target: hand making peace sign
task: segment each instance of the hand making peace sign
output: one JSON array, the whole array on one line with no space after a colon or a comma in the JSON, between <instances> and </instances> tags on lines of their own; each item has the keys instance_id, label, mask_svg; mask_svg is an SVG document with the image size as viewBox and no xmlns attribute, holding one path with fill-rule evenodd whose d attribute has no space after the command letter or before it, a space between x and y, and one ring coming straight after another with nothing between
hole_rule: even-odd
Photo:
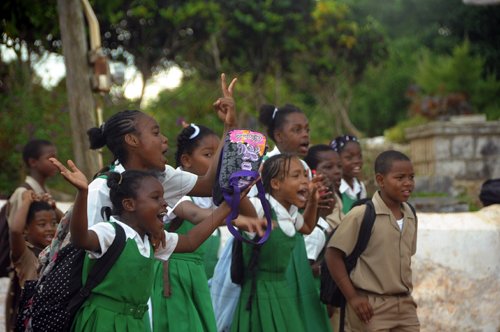
<instances>
[{"instance_id":1,"label":"hand making peace sign","mask_svg":"<svg viewBox=\"0 0 500 332\"><path fill-rule=\"evenodd\" d=\"M223 97L219 98L215 101L213 105L216 111L218 116L224 124L226 130L234 129L237 125L235 107L235 103L233 97L233 91L237 78L234 78L228 86L227 85L225 75L223 72L221 75L221 86Z\"/></svg>"}]
</instances>

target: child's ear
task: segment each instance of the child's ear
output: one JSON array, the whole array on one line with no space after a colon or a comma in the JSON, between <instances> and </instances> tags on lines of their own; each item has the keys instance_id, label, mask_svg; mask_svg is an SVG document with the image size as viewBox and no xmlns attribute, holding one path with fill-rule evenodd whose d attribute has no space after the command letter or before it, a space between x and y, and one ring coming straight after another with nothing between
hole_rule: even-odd
<instances>
[{"instance_id":1,"label":"child's ear","mask_svg":"<svg viewBox=\"0 0 500 332\"><path fill-rule=\"evenodd\" d=\"M272 178L270 183L271 185L271 189L274 191L279 191L280 185L281 185L281 181L276 178Z\"/></svg>"},{"instance_id":2,"label":"child's ear","mask_svg":"<svg viewBox=\"0 0 500 332\"><path fill-rule=\"evenodd\" d=\"M132 134L133 133L129 133L125 135L124 139L125 143L129 145L134 147L138 146L139 142L139 141L136 135Z\"/></svg>"},{"instance_id":3,"label":"child's ear","mask_svg":"<svg viewBox=\"0 0 500 332\"><path fill-rule=\"evenodd\" d=\"M375 178L376 181L379 187L382 188L384 187L384 175L380 174L381 173L376 173Z\"/></svg>"},{"instance_id":4,"label":"child's ear","mask_svg":"<svg viewBox=\"0 0 500 332\"><path fill-rule=\"evenodd\" d=\"M183 167L184 168L190 168L192 165L192 160L190 156L186 154L182 154L180 160L181 164Z\"/></svg>"},{"instance_id":5,"label":"child's ear","mask_svg":"<svg viewBox=\"0 0 500 332\"><path fill-rule=\"evenodd\" d=\"M130 212L135 211L135 200L131 198L126 198L122 200L122 205L125 211Z\"/></svg>"},{"instance_id":6,"label":"child's ear","mask_svg":"<svg viewBox=\"0 0 500 332\"><path fill-rule=\"evenodd\" d=\"M28 158L28 165L30 169L35 167L38 161L38 159L34 158Z\"/></svg>"}]
</instances>

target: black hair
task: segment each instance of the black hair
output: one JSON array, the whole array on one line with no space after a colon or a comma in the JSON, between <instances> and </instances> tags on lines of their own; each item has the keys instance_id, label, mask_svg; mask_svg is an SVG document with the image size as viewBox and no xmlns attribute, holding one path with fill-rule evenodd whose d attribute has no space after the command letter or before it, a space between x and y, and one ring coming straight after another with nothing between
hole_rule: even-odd
<instances>
[{"instance_id":1,"label":"black hair","mask_svg":"<svg viewBox=\"0 0 500 332\"><path fill-rule=\"evenodd\" d=\"M91 149L98 149L107 146L112 153L115 159L122 163L122 164L126 162L128 157L124 139L125 135L136 131L136 121L139 116L145 114L137 110L124 110L113 115L104 123L99 128L95 127L91 128L87 131Z\"/></svg>"},{"instance_id":2,"label":"black hair","mask_svg":"<svg viewBox=\"0 0 500 332\"><path fill-rule=\"evenodd\" d=\"M266 126L268 136L275 142L274 134L277 129L281 129L286 121L288 115L294 113L303 113L299 108L291 104L287 104L279 108L273 105L265 104L260 107L259 116L259 122L265 126Z\"/></svg>"},{"instance_id":3,"label":"black hair","mask_svg":"<svg viewBox=\"0 0 500 332\"><path fill-rule=\"evenodd\" d=\"M108 173L107 184L110 189L110 198L113 208L113 215L120 215L123 211L122 201L127 198L136 198L137 191L141 184L142 180L148 177L159 179L158 173L153 171L131 170L127 170L123 173L111 172Z\"/></svg>"},{"instance_id":4,"label":"black hair","mask_svg":"<svg viewBox=\"0 0 500 332\"><path fill-rule=\"evenodd\" d=\"M494 204L500 204L500 179L489 179L482 184L480 191L479 198L483 205L484 206L488 206Z\"/></svg>"},{"instance_id":5,"label":"black hair","mask_svg":"<svg viewBox=\"0 0 500 332\"><path fill-rule=\"evenodd\" d=\"M318 158L319 158L319 153L328 151L332 151L337 152L328 145L324 144L319 144L313 146L308 149L308 152L304 159L304 160L312 171L313 170L316 169L320 161Z\"/></svg>"},{"instance_id":6,"label":"black hair","mask_svg":"<svg viewBox=\"0 0 500 332\"><path fill-rule=\"evenodd\" d=\"M33 139L28 142L24 147L22 153L22 157L24 162L27 167L29 167L29 159L36 159L40 158L42 152L42 148L46 146L53 146L55 145L51 142L47 140L41 139Z\"/></svg>"},{"instance_id":7,"label":"black hair","mask_svg":"<svg viewBox=\"0 0 500 332\"><path fill-rule=\"evenodd\" d=\"M283 153L278 155L273 156L266 160L263 165L262 174L262 180L264 188L267 193L271 193L272 189L271 184L271 180L275 178L282 180L286 177L289 171L292 158L298 158L295 154Z\"/></svg>"},{"instance_id":8,"label":"black hair","mask_svg":"<svg viewBox=\"0 0 500 332\"><path fill-rule=\"evenodd\" d=\"M177 149L175 155L176 167L182 166L181 163L181 157L184 153L189 155L199 146L199 142L205 137L209 136L214 135L216 136L215 132L207 127L199 125L192 124L182 129L182 130L177 137Z\"/></svg>"},{"instance_id":9,"label":"black hair","mask_svg":"<svg viewBox=\"0 0 500 332\"><path fill-rule=\"evenodd\" d=\"M342 135L337 137L331 141L330 146L333 150L338 152L340 154L348 143L351 142L355 142L353 143L359 144L359 142L356 136L350 135Z\"/></svg>"},{"instance_id":10,"label":"black hair","mask_svg":"<svg viewBox=\"0 0 500 332\"><path fill-rule=\"evenodd\" d=\"M40 211L55 211L51 205L48 202L44 201L33 201L30 205L27 216L26 225L29 225L34 219L36 213Z\"/></svg>"},{"instance_id":11,"label":"black hair","mask_svg":"<svg viewBox=\"0 0 500 332\"><path fill-rule=\"evenodd\" d=\"M394 150L388 150L379 154L376 159L374 165L375 174L380 174L384 175L390 172L392 166L395 161L411 161L408 156L401 152Z\"/></svg>"}]
</instances>

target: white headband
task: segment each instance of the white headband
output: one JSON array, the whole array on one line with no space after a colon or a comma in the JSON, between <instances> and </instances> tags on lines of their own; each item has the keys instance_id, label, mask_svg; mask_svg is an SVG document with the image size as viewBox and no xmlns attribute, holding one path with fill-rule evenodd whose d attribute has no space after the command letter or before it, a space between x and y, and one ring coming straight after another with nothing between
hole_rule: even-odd
<instances>
[{"instance_id":1,"label":"white headband","mask_svg":"<svg viewBox=\"0 0 500 332\"><path fill-rule=\"evenodd\" d=\"M275 107L272 115L272 119L274 120L276 115L279 110L277 107Z\"/></svg>"},{"instance_id":2,"label":"white headband","mask_svg":"<svg viewBox=\"0 0 500 332\"><path fill-rule=\"evenodd\" d=\"M189 125L194 129L193 135L192 133L189 138L190 139L194 139L200 132L200 128L196 125L192 123L192 124Z\"/></svg>"}]
</instances>

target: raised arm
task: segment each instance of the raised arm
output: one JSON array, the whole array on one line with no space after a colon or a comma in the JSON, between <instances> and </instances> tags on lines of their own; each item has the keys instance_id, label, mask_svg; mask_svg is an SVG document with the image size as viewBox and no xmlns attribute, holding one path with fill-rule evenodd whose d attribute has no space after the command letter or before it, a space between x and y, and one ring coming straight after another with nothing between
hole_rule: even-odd
<instances>
[{"instance_id":1,"label":"raised arm","mask_svg":"<svg viewBox=\"0 0 500 332\"><path fill-rule=\"evenodd\" d=\"M299 231L304 234L310 234L314 229L317 223L318 219L318 206L320 198L320 191L322 176L316 176L309 182L309 198L306 204L303 215L304 221L304 225Z\"/></svg>"},{"instance_id":2,"label":"raised arm","mask_svg":"<svg viewBox=\"0 0 500 332\"><path fill-rule=\"evenodd\" d=\"M97 252L100 251L100 246L98 238L94 231L88 230L87 207L88 185L88 181L84 174L80 171L72 161L68 159L68 165L69 169L56 159L51 157L49 160L57 167L58 167L63 177L78 190L74 204L70 224L71 241L76 247L91 251Z\"/></svg>"},{"instance_id":3,"label":"raised arm","mask_svg":"<svg viewBox=\"0 0 500 332\"><path fill-rule=\"evenodd\" d=\"M24 234L29 209L31 204L36 198L36 194L31 190L27 190L22 193L22 198L20 207L18 208L13 217L13 219L9 229L11 257L14 262L18 260L22 255L27 248L25 243Z\"/></svg>"},{"instance_id":4,"label":"raised arm","mask_svg":"<svg viewBox=\"0 0 500 332\"><path fill-rule=\"evenodd\" d=\"M227 87L226 80L224 72L221 76L221 86L223 97L219 98L213 105L219 118L224 124L224 132L220 143L210 166L205 175L199 177L194 187L189 193L190 196L198 196L202 197L211 196L220 157L220 154L224 145L224 140L228 131L235 129L237 125L236 120L236 116L235 105L233 97L233 92L234 86L237 80L235 77Z\"/></svg>"}]
</instances>

